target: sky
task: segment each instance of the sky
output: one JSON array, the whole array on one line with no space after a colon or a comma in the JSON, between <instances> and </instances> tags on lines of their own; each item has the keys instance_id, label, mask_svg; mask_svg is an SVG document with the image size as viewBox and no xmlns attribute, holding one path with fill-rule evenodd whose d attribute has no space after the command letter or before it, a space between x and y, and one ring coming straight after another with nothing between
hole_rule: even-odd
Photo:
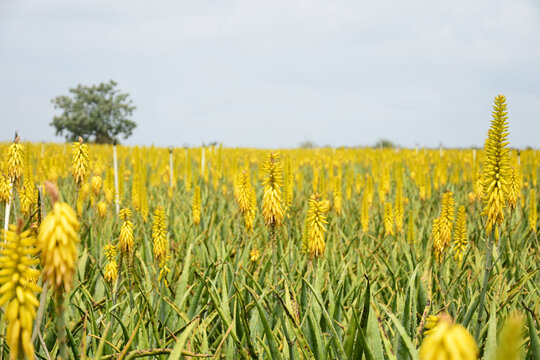
<instances>
[{"instance_id":1,"label":"sky","mask_svg":"<svg viewBox=\"0 0 540 360\"><path fill-rule=\"evenodd\" d=\"M131 118L139 125L125 144L168 146L194 146L216 141L225 145L270 148L294 147L305 141L334 146L371 145L383 137L403 146L456 147L482 146L490 123L493 98L501 93L507 96L511 147L540 146L540 0L407 0L228 0L161 1L65 0L0 0L0 141L11 140L15 129L27 141L64 141L49 124L59 110L55 110L51 99L80 84L96 84L114 79L120 90L129 94L137 108Z\"/></svg>"}]
</instances>

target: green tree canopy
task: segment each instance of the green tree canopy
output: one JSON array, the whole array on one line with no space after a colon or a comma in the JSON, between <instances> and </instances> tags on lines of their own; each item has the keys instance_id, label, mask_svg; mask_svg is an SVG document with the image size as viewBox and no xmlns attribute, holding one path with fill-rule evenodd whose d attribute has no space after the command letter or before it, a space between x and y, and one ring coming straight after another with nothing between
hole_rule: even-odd
<instances>
[{"instance_id":1,"label":"green tree canopy","mask_svg":"<svg viewBox=\"0 0 540 360\"><path fill-rule=\"evenodd\" d=\"M127 93L122 93L116 88L117 84L114 80L108 82L90 86L79 85L75 88L69 89L70 95L64 95L51 99L56 109L61 109L62 113L54 117L50 125L56 129L56 135L65 135L66 140L75 141L79 136L97 143L111 143L121 134L125 140L131 135L137 124L129 119L135 109Z\"/></svg>"}]
</instances>

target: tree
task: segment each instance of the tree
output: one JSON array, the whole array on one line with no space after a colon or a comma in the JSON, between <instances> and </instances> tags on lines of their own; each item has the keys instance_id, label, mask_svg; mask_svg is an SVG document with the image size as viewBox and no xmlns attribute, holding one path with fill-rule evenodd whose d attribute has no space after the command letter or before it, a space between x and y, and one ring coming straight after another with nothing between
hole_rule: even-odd
<instances>
[{"instance_id":1,"label":"tree","mask_svg":"<svg viewBox=\"0 0 540 360\"><path fill-rule=\"evenodd\" d=\"M112 143L121 133L126 140L131 134L137 124L129 119L135 109L127 93L122 93L116 88L117 83L111 79L108 83L101 83L97 85L87 86L79 85L75 88L69 89L70 96L59 96L51 100L54 104L55 109L62 109L62 114L54 117L50 125L56 129L56 135L65 135L66 141L75 141L79 136L97 143Z\"/></svg>"},{"instance_id":2,"label":"tree","mask_svg":"<svg viewBox=\"0 0 540 360\"><path fill-rule=\"evenodd\" d=\"M395 148L395 144L390 140L386 139L380 139L375 143L374 148Z\"/></svg>"}]
</instances>

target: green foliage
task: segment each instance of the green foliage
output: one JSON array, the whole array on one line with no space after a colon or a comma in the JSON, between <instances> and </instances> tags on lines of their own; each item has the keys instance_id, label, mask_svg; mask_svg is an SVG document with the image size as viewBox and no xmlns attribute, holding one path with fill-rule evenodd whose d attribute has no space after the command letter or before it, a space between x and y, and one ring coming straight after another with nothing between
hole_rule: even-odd
<instances>
[{"instance_id":1,"label":"green foliage","mask_svg":"<svg viewBox=\"0 0 540 360\"><path fill-rule=\"evenodd\" d=\"M70 95L59 96L51 100L54 104L55 109L61 109L62 113L54 117L50 125L54 127L57 135L65 135L66 141L75 141L79 136L97 143L112 143L121 134L125 140L131 135L137 124L129 119L135 109L127 93L122 93L116 88L117 83L112 80L107 83L89 86L82 85L69 89Z\"/></svg>"},{"instance_id":2,"label":"green foliage","mask_svg":"<svg viewBox=\"0 0 540 360\"><path fill-rule=\"evenodd\" d=\"M191 200L194 189L186 190L184 179L178 178L170 196L168 187L156 174L168 161L168 149L145 149L149 176L147 189L151 210L160 204L166 208L171 248L170 272L166 284L157 281L159 268L152 254L151 225L134 209L135 254L129 263L121 262L122 280L112 286L104 281L102 272L106 262L103 245L117 241L121 223L111 210L106 218L100 219L90 197L86 198L81 217L81 245L74 288L66 299L66 321L69 351L72 358L104 359L179 359L183 358L254 359L373 359L378 360L417 359L422 340L422 317L445 311L472 333L475 327L487 245L480 215L481 203L468 204L470 247L461 264L448 252L442 266L432 262L430 233L431 220L439 214L440 193L435 191L422 202L411 178L405 175L403 190L409 201L406 210L415 215L416 242L408 243L404 234L385 237L382 222L383 204L374 200L370 232L361 234L358 221L361 198L357 192L344 205L345 217L330 213L328 220L327 245L324 257L311 260L301 249L301 237L307 201L311 190L297 183L290 215L278 233L278 241L273 248L268 243L268 232L259 213L256 218L254 234L249 235L244 232L232 192L232 183L224 177L206 182L198 178L202 194L204 227L193 226L191 219ZM478 343L482 357L492 357L497 345L498 325L513 309L527 314L527 328L522 348L528 359L537 359L540 352L538 333L538 286L540 279L536 242L524 219L524 208L519 206L508 217L496 254L485 309L489 319L481 329ZM39 336L34 342L38 359L55 358L58 353L54 305L48 298ZM57 181L65 202L76 203L77 190L68 173ZM120 168L135 173L133 148L118 147ZM458 205L468 203L467 193L473 184L470 178L453 185ZM129 206L133 177L127 176L120 195L123 206ZM110 147L92 146L90 151L110 159ZM307 184L311 181L311 168L303 167L298 170ZM371 169L358 165L352 168L363 177ZM262 251L258 261L249 260L252 248ZM260 205L262 187L254 181ZM51 211L48 199L44 204L44 212ZM200 168L200 163L193 161L193 168ZM395 197L395 187L388 196Z\"/></svg>"},{"instance_id":3,"label":"green foliage","mask_svg":"<svg viewBox=\"0 0 540 360\"><path fill-rule=\"evenodd\" d=\"M390 140L386 139L380 139L375 143L374 148L395 148L396 145Z\"/></svg>"}]
</instances>

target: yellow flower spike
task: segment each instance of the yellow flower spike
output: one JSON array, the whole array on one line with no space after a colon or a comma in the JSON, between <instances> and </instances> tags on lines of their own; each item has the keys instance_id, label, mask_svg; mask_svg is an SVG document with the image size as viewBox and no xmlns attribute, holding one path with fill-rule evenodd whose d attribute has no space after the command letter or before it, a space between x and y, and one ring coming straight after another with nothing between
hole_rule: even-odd
<instances>
[{"instance_id":1,"label":"yellow flower spike","mask_svg":"<svg viewBox=\"0 0 540 360\"><path fill-rule=\"evenodd\" d=\"M328 200L324 200L320 194L317 193L312 195L309 201L308 210L305 223L306 228L305 229L304 250L312 257L318 257L323 255L325 248L325 240L324 236L327 231L325 225L327 224L326 217L326 213L328 212L330 205Z\"/></svg>"},{"instance_id":2,"label":"yellow flower spike","mask_svg":"<svg viewBox=\"0 0 540 360\"><path fill-rule=\"evenodd\" d=\"M435 219L433 224L432 235L434 240L433 249L435 255L438 261L441 262L445 251L451 244L453 224L454 220L454 201L452 192L447 191L442 197L442 206L439 218Z\"/></svg>"},{"instance_id":3,"label":"yellow flower spike","mask_svg":"<svg viewBox=\"0 0 540 360\"><path fill-rule=\"evenodd\" d=\"M109 244L104 247L104 252L105 256L108 261L107 265L105 266L104 273L104 278L108 283L113 284L117 280L118 276L118 267L117 263L115 259L117 251L115 245Z\"/></svg>"},{"instance_id":4,"label":"yellow flower spike","mask_svg":"<svg viewBox=\"0 0 540 360\"><path fill-rule=\"evenodd\" d=\"M409 216L408 223L407 236L407 240L410 244L414 243L416 238L415 235L414 217L412 213L410 213Z\"/></svg>"},{"instance_id":5,"label":"yellow flower spike","mask_svg":"<svg viewBox=\"0 0 540 360\"><path fill-rule=\"evenodd\" d=\"M255 262L259 259L260 255L260 251L258 249L254 248L250 251L250 260L251 262Z\"/></svg>"},{"instance_id":6,"label":"yellow flower spike","mask_svg":"<svg viewBox=\"0 0 540 360\"><path fill-rule=\"evenodd\" d=\"M250 206L244 217L245 223L245 228L248 233L253 231L253 227L255 218L257 211L257 202L255 190L252 187L251 196L251 201Z\"/></svg>"},{"instance_id":7,"label":"yellow flower spike","mask_svg":"<svg viewBox=\"0 0 540 360\"><path fill-rule=\"evenodd\" d=\"M523 341L523 317L517 313L511 313L506 321L499 336L499 342L497 347L496 360L517 360L521 359L521 348Z\"/></svg>"},{"instance_id":8,"label":"yellow flower spike","mask_svg":"<svg viewBox=\"0 0 540 360\"><path fill-rule=\"evenodd\" d=\"M509 175L510 169L509 164L508 133L507 110L506 98L502 95L498 95L495 99L495 104L493 107L491 126L488 132L488 137L485 143L485 155L482 176L482 187L484 207L482 214L487 216L486 225L486 230L489 235L495 225L499 225L504 219L504 215L503 208L505 207L508 190Z\"/></svg>"},{"instance_id":9,"label":"yellow flower spike","mask_svg":"<svg viewBox=\"0 0 540 360\"><path fill-rule=\"evenodd\" d=\"M451 360L474 360L478 359L478 348L473 338L466 328L458 324L454 324L450 316L443 314L438 319L435 326L431 329L420 347L419 356L420 360L438 360L442 359Z\"/></svg>"},{"instance_id":10,"label":"yellow flower spike","mask_svg":"<svg viewBox=\"0 0 540 360\"><path fill-rule=\"evenodd\" d=\"M248 211L251 205L251 195L252 187L248 170L243 170L239 175L235 185L235 196L240 209L241 213L244 214Z\"/></svg>"},{"instance_id":11,"label":"yellow flower spike","mask_svg":"<svg viewBox=\"0 0 540 360\"><path fill-rule=\"evenodd\" d=\"M121 209L119 213L119 217L124 221L130 220L132 215L131 210L127 208L123 208L125 209Z\"/></svg>"},{"instance_id":12,"label":"yellow flower spike","mask_svg":"<svg viewBox=\"0 0 540 360\"><path fill-rule=\"evenodd\" d=\"M364 194L362 198L361 213L361 224L362 232L367 233L369 229L369 200L368 196L365 191Z\"/></svg>"},{"instance_id":13,"label":"yellow flower spike","mask_svg":"<svg viewBox=\"0 0 540 360\"><path fill-rule=\"evenodd\" d=\"M263 212L263 216L266 226L273 227L279 226L283 220L284 214L282 206L282 199L281 188L283 184L283 177L281 164L279 161L279 154L273 152L269 152L263 166L265 177L263 183L264 188L263 193L263 202L262 206Z\"/></svg>"},{"instance_id":14,"label":"yellow flower spike","mask_svg":"<svg viewBox=\"0 0 540 360\"><path fill-rule=\"evenodd\" d=\"M102 178L99 176L93 176L91 180L91 188L93 193L96 198L100 196L103 180L102 182Z\"/></svg>"},{"instance_id":15,"label":"yellow flower spike","mask_svg":"<svg viewBox=\"0 0 540 360\"><path fill-rule=\"evenodd\" d=\"M536 191L534 188L530 190L529 201L529 212L528 216L529 226L535 235L537 231L537 224L538 220L537 209L536 195Z\"/></svg>"},{"instance_id":16,"label":"yellow flower spike","mask_svg":"<svg viewBox=\"0 0 540 360\"><path fill-rule=\"evenodd\" d=\"M256 194L250 179L248 170L243 170L236 179L235 184L234 191L235 197L239 206L241 212L244 218L245 228L247 232L251 232L253 229L253 223L256 212Z\"/></svg>"},{"instance_id":17,"label":"yellow flower spike","mask_svg":"<svg viewBox=\"0 0 540 360\"><path fill-rule=\"evenodd\" d=\"M194 192L192 202L192 216L193 224L195 225L199 225L201 221L201 214L202 210L201 199L201 191L200 186L196 186L194 190Z\"/></svg>"},{"instance_id":18,"label":"yellow flower spike","mask_svg":"<svg viewBox=\"0 0 540 360\"><path fill-rule=\"evenodd\" d=\"M7 203L10 201L11 193L11 189L12 185L8 177L4 175L0 175L0 202L3 203Z\"/></svg>"},{"instance_id":19,"label":"yellow flower spike","mask_svg":"<svg viewBox=\"0 0 540 360\"><path fill-rule=\"evenodd\" d=\"M121 210L119 215L123 222L120 232L119 239L119 247L121 252L123 256L128 256L132 253L134 246L133 224L130 219L131 217L131 211L127 208Z\"/></svg>"},{"instance_id":20,"label":"yellow flower spike","mask_svg":"<svg viewBox=\"0 0 540 360\"><path fill-rule=\"evenodd\" d=\"M158 281L163 281L165 285L165 286L169 286L166 279L167 275L170 271L170 270L167 264L171 256L167 254L167 255L163 257L159 264L160 271L159 274Z\"/></svg>"},{"instance_id":21,"label":"yellow flower spike","mask_svg":"<svg viewBox=\"0 0 540 360\"><path fill-rule=\"evenodd\" d=\"M435 315L430 315L426 320L424 328L423 335L426 336L430 334L439 322L439 317Z\"/></svg>"},{"instance_id":22,"label":"yellow flower spike","mask_svg":"<svg viewBox=\"0 0 540 360\"><path fill-rule=\"evenodd\" d=\"M20 358L19 354L24 353L28 359L34 359L34 348L30 337L33 330L33 323L39 303L34 294L42 290L32 281L38 278L39 272L32 267L37 264L34 258L37 251L35 247L35 239L29 230L21 232L22 222L19 222L18 228L11 224L8 231L3 233L4 242L0 251L0 263L3 264L0 273L0 306L6 305L4 318L8 325L6 336L7 343L10 349L10 359L14 360Z\"/></svg>"},{"instance_id":23,"label":"yellow flower spike","mask_svg":"<svg viewBox=\"0 0 540 360\"><path fill-rule=\"evenodd\" d=\"M517 168L512 168L509 170L508 183L508 191L507 198L508 206L513 210L517 205L517 201L521 193L522 184L522 180L519 172Z\"/></svg>"},{"instance_id":24,"label":"yellow flower spike","mask_svg":"<svg viewBox=\"0 0 540 360\"><path fill-rule=\"evenodd\" d=\"M458 210L453 240L454 248L454 257L460 265L462 260L463 254L468 244L467 233L467 224L465 206L461 205Z\"/></svg>"},{"instance_id":25,"label":"yellow flower spike","mask_svg":"<svg viewBox=\"0 0 540 360\"><path fill-rule=\"evenodd\" d=\"M88 145L84 144L82 137L79 137L78 142L74 142L72 145L72 173L74 180L79 188L85 179L89 164Z\"/></svg>"},{"instance_id":26,"label":"yellow flower spike","mask_svg":"<svg viewBox=\"0 0 540 360\"><path fill-rule=\"evenodd\" d=\"M58 201L54 203L52 211L45 217L40 228L38 238L38 245L41 251L41 258L43 269L43 274L44 280L52 286L55 292L70 291L72 284L77 256L77 246L79 242L79 238L78 233L79 225L76 214L68 204Z\"/></svg>"},{"instance_id":27,"label":"yellow flower spike","mask_svg":"<svg viewBox=\"0 0 540 360\"><path fill-rule=\"evenodd\" d=\"M161 263L163 259L164 259L168 252L167 224L164 208L162 206L158 206L155 210L153 220L152 231L153 247L154 255L158 263Z\"/></svg>"},{"instance_id":28,"label":"yellow flower spike","mask_svg":"<svg viewBox=\"0 0 540 360\"><path fill-rule=\"evenodd\" d=\"M98 204L97 208L99 217L103 219L106 217L107 213L107 203L104 201L100 201Z\"/></svg>"},{"instance_id":29,"label":"yellow flower spike","mask_svg":"<svg viewBox=\"0 0 540 360\"><path fill-rule=\"evenodd\" d=\"M394 230L394 216L392 207L392 203L388 202L387 201L384 205L384 209L383 220L385 232L385 236L389 236L389 235L393 236L395 235Z\"/></svg>"},{"instance_id":30,"label":"yellow flower spike","mask_svg":"<svg viewBox=\"0 0 540 360\"><path fill-rule=\"evenodd\" d=\"M335 177L334 182L333 203L336 214L336 215L340 216L342 214L343 202L342 189L341 170L338 175L338 176Z\"/></svg>"},{"instance_id":31,"label":"yellow flower spike","mask_svg":"<svg viewBox=\"0 0 540 360\"><path fill-rule=\"evenodd\" d=\"M403 229L404 209L404 201L402 193L402 187L399 183L396 189L396 194L394 210L394 215L395 229L397 234L401 233Z\"/></svg>"},{"instance_id":32,"label":"yellow flower spike","mask_svg":"<svg viewBox=\"0 0 540 360\"><path fill-rule=\"evenodd\" d=\"M7 160L7 175L9 179L13 184L17 184L21 179L24 169L24 157L25 151L23 145L19 143L21 137L17 136L12 144L7 147L5 151L5 157Z\"/></svg>"}]
</instances>

